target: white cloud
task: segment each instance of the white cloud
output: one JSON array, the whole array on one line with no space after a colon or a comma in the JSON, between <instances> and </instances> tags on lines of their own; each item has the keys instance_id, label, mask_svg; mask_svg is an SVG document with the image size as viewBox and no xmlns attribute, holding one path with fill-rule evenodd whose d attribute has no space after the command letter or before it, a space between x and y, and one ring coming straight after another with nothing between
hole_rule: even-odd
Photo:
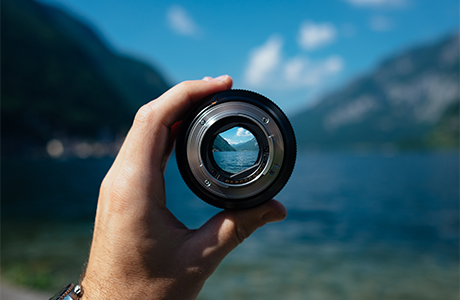
<instances>
[{"instance_id":1,"label":"white cloud","mask_svg":"<svg viewBox=\"0 0 460 300\"><path fill-rule=\"evenodd\" d=\"M381 32L390 30L392 26L392 22L387 18L382 16L375 16L371 18L370 23L370 28L375 31L381 31Z\"/></svg>"},{"instance_id":2,"label":"white cloud","mask_svg":"<svg viewBox=\"0 0 460 300\"><path fill-rule=\"evenodd\" d=\"M245 137L252 136L251 132L241 127L240 127L237 129L236 136L240 136L241 138L241 136Z\"/></svg>"},{"instance_id":3,"label":"white cloud","mask_svg":"<svg viewBox=\"0 0 460 300\"><path fill-rule=\"evenodd\" d=\"M178 5L174 5L169 8L167 13L167 17L169 26L173 29L173 31L180 35L195 37L199 35L201 31L199 27L189 14L183 7Z\"/></svg>"},{"instance_id":4,"label":"white cloud","mask_svg":"<svg viewBox=\"0 0 460 300\"><path fill-rule=\"evenodd\" d=\"M341 57L334 55L323 60L315 61L311 61L304 57L296 57L286 62L284 66L284 76L283 80L286 88L312 87L319 85L332 76L339 73L343 69L344 63Z\"/></svg>"},{"instance_id":5,"label":"white cloud","mask_svg":"<svg viewBox=\"0 0 460 300\"><path fill-rule=\"evenodd\" d=\"M353 5L364 7L364 6L371 7L400 7L405 5L407 1L403 0L344 0Z\"/></svg>"},{"instance_id":6,"label":"white cloud","mask_svg":"<svg viewBox=\"0 0 460 300\"><path fill-rule=\"evenodd\" d=\"M342 71L345 64L342 58L337 55L331 55L322 59L311 59L303 53L292 57L285 57L283 50L283 44L282 37L275 35L271 35L264 44L250 51L248 64L245 71L245 81L249 88L265 88L273 90L283 90L309 88L317 88L322 86L334 76ZM237 131L241 134L244 131Z\"/></svg>"},{"instance_id":7,"label":"white cloud","mask_svg":"<svg viewBox=\"0 0 460 300\"><path fill-rule=\"evenodd\" d=\"M253 86L257 86L264 82L272 71L277 67L281 59L281 50L283 43L281 37L277 35L272 35L267 41L266 43L261 46L256 48L251 51L248 65L245 76L248 83Z\"/></svg>"},{"instance_id":8,"label":"white cloud","mask_svg":"<svg viewBox=\"0 0 460 300\"><path fill-rule=\"evenodd\" d=\"M306 50L312 50L331 43L335 40L336 36L336 29L332 24L328 23L314 23L310 21L304 21L301 26L298 37L298 42L301 47Z\"/></svg>"},{"instance_id":9,"label":"white cloud","mask_svg":"<svg viewBox=\"0 0 460 300\"><path fill-rule=\"evenodd\" d=\"M284 74L286 79L290 81L295 80L300 77L302 72L308 64L309 63L308 59L304 58L296 57L286 62L284 66Z\"/></svg>"}]
</instances>

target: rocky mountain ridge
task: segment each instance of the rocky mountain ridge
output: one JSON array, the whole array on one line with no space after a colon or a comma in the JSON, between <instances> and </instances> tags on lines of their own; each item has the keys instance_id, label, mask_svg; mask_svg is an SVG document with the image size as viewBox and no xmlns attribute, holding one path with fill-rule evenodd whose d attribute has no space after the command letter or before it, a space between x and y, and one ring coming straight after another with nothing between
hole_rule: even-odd
<instances>
[{"instance_id":1,"label":"rocky mountain ridge","mask_svg":"<svg viewBox=\"0 0 460 300\"><path fill-rule=\"evenodd\" d=\"M458 147L458 112L459 90L459 35L456 33L440 41L415 48L389 58L377 67L375 71L359 78L343 88L325 97L315 106L291 119L295 129L300 148L341 148L366 147L373 148L391 144L398 148L453 147ZM452 124L446 126L445 118L449 118ZM436 139L439 134L450 138ZM445 125L440 133L439 128L441 123Z\"/></svg>"},{"instance_id":2,"label":"rocky mountain ridge","mask_svg":"<svg viewBox=\"0 0 460 300\"><path fill-rule=\"evenodd\" d=\"M254 138L252 138L252 139L246 142L235 145L232 146L237 150L235 151L259 151L259 147L256 139Z\"/></svg>"}]
</instances>

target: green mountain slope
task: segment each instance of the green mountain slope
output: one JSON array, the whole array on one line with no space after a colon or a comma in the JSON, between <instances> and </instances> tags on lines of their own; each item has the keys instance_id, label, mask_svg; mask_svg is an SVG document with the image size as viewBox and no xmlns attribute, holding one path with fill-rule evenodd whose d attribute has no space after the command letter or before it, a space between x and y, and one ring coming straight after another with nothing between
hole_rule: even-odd
<instances>
[{"instance_id":1,"label":"green mountain slope","mask_svg":"<svg viewBox=\"0 0 460 300\"><path fill-rule=\"evenodd\" d=\"M236 151L258 151L259 149L259 147L256 139L254 138L252 138L252 139L246 142L238 144L233 146L234 147Z\"/></svg>"},{"instance_id":2,"label":"green mountain slope","mask_svg":"<svg viewBox=\"0 0 460 300\"><path fill-rule=\"evenodd\" d=\"M459 144L459 139L460 133L459 131L460 127L459 116L460 102L458 99L455 103L448 108L438 123L430 132L424 141L427 145L433 147L454 148L458 148Z\"/></svg>"},{"instance_id":3,"label":"green mountain slope","mask_svg":"<svg viewBox=\"0 0 460 300\"><path fill-rule=\"evenodd\" d=\"M455 34L437 42L420 46L387 59L371 73L357 79L338 91L325 97L315 106L291 119L300 149L305 148L381 147L412 148L441 147L458 147L458 129L458 125L459 79L459 35Z\"/></svg>"},{"instance_id":4,"label":"green mountain slope","mask_svg":"<svg viewBox=\"0 0 460 300\"><path fill-rule=\"evenodd\" d=\"M236 151L228 142L219 135L218 134L216 138L214 141L212 149L214 151Z\"/></svg>"},{"instance_id":5,"label":"green mountain slope","mask_svg":"<svg viewBox=\"0 0 460 300\"><path fill-rule=\"evenodd\" d=\"M3 154L11 152L27 152L30 147L43 145L53 137L73 137L97 139L103 136L112 137L119 133L124 134L131 123L136 110L143 104L163 93L169 86L157 70L147 64L119 54L104 43L92 29L61 10L29 0L2 0L1 5L1 23L2 29L1 58L2 84L1 95L2 133L2 146Z\"/></svg>"}]
</instances>

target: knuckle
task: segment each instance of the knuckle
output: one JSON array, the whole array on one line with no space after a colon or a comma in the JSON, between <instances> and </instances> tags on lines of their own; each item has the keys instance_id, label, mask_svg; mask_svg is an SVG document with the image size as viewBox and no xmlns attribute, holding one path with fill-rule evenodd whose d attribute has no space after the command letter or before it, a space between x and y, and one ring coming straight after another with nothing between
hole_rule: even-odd
<instances>
[{"instance_id":1,"label":"knuckle","mask_svg":"<svg viewBox=\"0 0 460 300\"><path fill-rule=\"evenodd\" d=\"M109 180L106 175L103 180L100 186L100 195L102 195L107 194L107 193L110 189L110 185Z\"/></svg>"},{"instance_id":2,"label":"knuckle","mask_svg":"<svg viewBox=\"0 0 460 300\"><path fill-rule=\"evenodd\" d=\"M236 240L238 244L240 244L253 233L256 229L261 227L267 223L262 219L253 219L251 220L246 220L241 222L237 222L236 227L235 225L234 235Z\"/></svg>"},{"instance_id":3,"label":"knuckle","mask_svg":"<svg viewBox=\"0 0 460 300\"><path fill-rule=\"evenodd\" d=\"M177 85L178 89L183 90L190 90L194 84L194 82L192 81L184 81L182 82Z\"/></svg>"},{"instance_id":4,"label":"knuckle","mask_svg":"<svg viewBox=\"0 0 460 300\"><path fill-rule=\"evenodd\" d=\"M145 123L149 122L152 118L154 111L150 103L148 103L139 108L135 116L135 122L140 123Z\"/></svg>"},{"instance_id":5,"label":"knuckle","mask_svg":"<svg viewBox=\"0 0 460 300\"><path fill-rule=\"evenodd\" d=\"M128 204L130 197L129 187L130 185L126 178L119 175L114 178L107 179L107 176L102 182L100 188L100 199L104 199L105 204L108 212L113 213L124 213L129 208Z\"/></svg>"},{"instance_id":6,"label":"knuckle","mask_svg":"<svg viewBox=\"0 0 460 300\"><path fill-rule=\"evenodd\" d=\"M177 85L177 92L182 95L188 98L190 98L191 95L196 88L196 82L192 81L183 81Z\"/></svg>"},{"instance_id":7,"label":"knuckle","mask_svg":"<svg viewBox=\"0 0 460 300\"><path fill-rule=\"evenodd\" d=\"M210 276L212 272L210 271L211 269L209 266L205 265L200 265L196 266L188 267L186 271L188 277L192 280L198 280L205 279Z\"/></svg>"},{"instance_id":8,"label":"knuckle","mask_svg":"<svg viewBox=\"0 0 460 300\"><path fill-rule=\"evenodd\" d=\"M253 231L247 224L243 223L236 226L235 231L235 236L238 243L239 244L241 244L244 240L250 236Z\"/></svg>"}]
</instances>

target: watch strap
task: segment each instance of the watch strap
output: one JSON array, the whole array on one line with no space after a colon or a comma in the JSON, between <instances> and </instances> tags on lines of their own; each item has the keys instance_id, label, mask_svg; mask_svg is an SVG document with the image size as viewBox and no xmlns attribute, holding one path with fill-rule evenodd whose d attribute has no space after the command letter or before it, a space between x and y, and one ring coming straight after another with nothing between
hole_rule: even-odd
<instances>
[{"instance_id":1,"label":"watch strap","mask_svg":"<svg viewBox=\"0 0 460 300\"><path fill-rule=\"evenodd\" d=\"M65 287L57 294L48 300L78 300L80 299L82 295L82 291L80 285L75 285L71 283Z\"/></svg>"}]
</instances>

